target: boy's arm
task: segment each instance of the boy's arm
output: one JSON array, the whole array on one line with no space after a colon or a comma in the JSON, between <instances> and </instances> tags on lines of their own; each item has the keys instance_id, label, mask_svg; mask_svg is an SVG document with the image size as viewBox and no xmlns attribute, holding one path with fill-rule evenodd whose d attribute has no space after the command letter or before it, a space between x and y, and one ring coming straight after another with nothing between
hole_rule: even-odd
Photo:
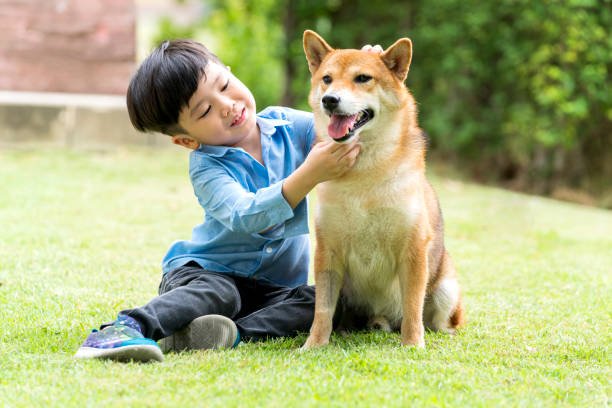
<instances>
[{"instance_id":1,"label":"boy's arm","mask_svg":"<svg viewBox=\"0 0 612 408\"><path fill-rule=\"evenodd\" d=\"M267 187L261 188L254 192L247 191L223 166L217 165L211 161L205 165L192 168L190 175L195 194L206 215L214 218L230 230L249 234L260 233L293 217L293 210L287 203L282 194L282 180Z\"/></svg>"},{"instance_id":2,"label":"boy's arm","mask_svg":"<svg viewBox=\"0 0 612 408\"><path fill-rule=\"evenodd\" d=\"M214 160L205 159L206 163L195 166L189 173L197 197L206 214L214 218L231 230L247 233L262 233L270 230L293 217L293 211L304 198L318 183L342 175L354 165L360 147L356 140L342 145L332 141L328 141L315 144L303 163L294 172L284 179L268 187L262 188L253 193L248 191L229 174L226 169Z\"/></svg>"}]
</instances>

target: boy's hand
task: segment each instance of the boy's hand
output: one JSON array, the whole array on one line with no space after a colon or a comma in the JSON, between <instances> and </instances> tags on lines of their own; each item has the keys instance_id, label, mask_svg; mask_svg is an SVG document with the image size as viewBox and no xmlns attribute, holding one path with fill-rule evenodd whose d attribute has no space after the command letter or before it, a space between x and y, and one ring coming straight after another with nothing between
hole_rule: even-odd
<instances>
[{"instance_id":1,"label":"boy's hand","mask_svg":"<svg viewBox=\"0 0 612 408\"><path fill-rule=\"evenodd\" d=\"M341 144L330 140L317 143L313 146L305 161L296 171L286 178L283 184L282 192L286 200L292 208L295 208L304 197L319 183L335 178L340 177L353 167L361 148L357 137L346 143Z\"/></svg>"},{"instance_id":2,"label":"boy's hand","mask_svg":"<svg viewBox=\"0 0 612 408\"><path fill-rule=\"evenodd\" d=\"M307 157L303 165L317 184L343 175L354 166L361 147L357 138L354 138L346 143L339 143L329 140L316 143Z\"/></svg>"},{"instance_id":3,"label":"boy's hand","mask_svg":"<svg viewBox=\"0 0 612 408\"><path fill-rule=\"evenodd\" d=\"M369 44L365 44L361 49L362 51L378 53L382 53L383 51L382 47L381 46L377 44L373 46Z\"/></svg>"}]
</instances>

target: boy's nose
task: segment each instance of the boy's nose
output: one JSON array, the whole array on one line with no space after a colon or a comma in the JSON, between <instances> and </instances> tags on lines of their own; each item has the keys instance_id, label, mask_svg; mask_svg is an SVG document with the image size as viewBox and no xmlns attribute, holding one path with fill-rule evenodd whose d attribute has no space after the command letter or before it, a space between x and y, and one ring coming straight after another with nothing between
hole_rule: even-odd
<instances>
[{"instance_id":1,"label":"boy's nose","mask_svg":"<svg viewBox=\"0 0 612 408\"><path fill-rule=\"evenodd\" d=\"M231 115L234 109L235 102L228 100L223 101L223 102L221 110L223 117L227 118L227 117Z\"/></svg>"}]
</instances>

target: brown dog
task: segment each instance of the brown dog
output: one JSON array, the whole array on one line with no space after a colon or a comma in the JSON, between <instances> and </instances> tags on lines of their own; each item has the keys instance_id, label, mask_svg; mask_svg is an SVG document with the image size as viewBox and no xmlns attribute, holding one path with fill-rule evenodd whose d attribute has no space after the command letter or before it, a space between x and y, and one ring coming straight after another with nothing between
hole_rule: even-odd
<instances>
[{"instance_id":1,"label":"brown dog","mask_svg":"<svg viewBox=\"0 0 612 408\"><path fill-rule=\"evenodd\" d=\"M323 139L330 137L340 143L358 136L363 147L355 165L345 176L319 184L317 188L319 205L316 221L317 245L315 255L316 304L314 321L304 348L327 345L332 329L332 320L341 291L348 308L368 317L370 326L390 330L401 329L402 344L424 347L424 326L432 330L452 332L463 322L463 308L454 266L444 246L442 217L436 195L425 177L425 141L417 122L417 111L414 99L404 84L412 57L412 42L406 38L400 39L382 53L353 50L333 50L322 38L312 31L305 31L304 48L312 76L309 102L313 110L317 135Z\"/></svg>"}]
</instances>

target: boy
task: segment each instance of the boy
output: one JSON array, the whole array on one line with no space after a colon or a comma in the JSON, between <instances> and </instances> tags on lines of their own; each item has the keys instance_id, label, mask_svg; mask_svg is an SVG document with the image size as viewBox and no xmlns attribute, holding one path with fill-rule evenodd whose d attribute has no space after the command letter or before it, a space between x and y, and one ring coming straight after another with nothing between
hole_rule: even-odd
<instances>
[{"instance_id":1,"label":"boy","mask_svg":"<svg viewBox=\"0 0 612 408\"><path fill-rule=\"evenodd\" d=\"M76 358L104 358L117 360L162 361L163 355L156 341L160 339L163 350L208 349L234 347L242 340L295 335L309 330L314 313L314 288L307 285L309 245L305 196L319 183L342 175L354 165L360 148L356 141L345 144L329 142L315 143L312 114L281 107L270 107L257 114L253 95L206 47L191 40L165 41L144 61L131 80L127 95L127 105L132 124L140 131L156 131L169 135L173 143L190 149L190 178L197 198L204 210L204 222L194 228L191 240L173 243L163 261L163 274L158 296L142 307L121 311L115 321L93 331L76 353Z\"/></svg>"}]
</instances>

